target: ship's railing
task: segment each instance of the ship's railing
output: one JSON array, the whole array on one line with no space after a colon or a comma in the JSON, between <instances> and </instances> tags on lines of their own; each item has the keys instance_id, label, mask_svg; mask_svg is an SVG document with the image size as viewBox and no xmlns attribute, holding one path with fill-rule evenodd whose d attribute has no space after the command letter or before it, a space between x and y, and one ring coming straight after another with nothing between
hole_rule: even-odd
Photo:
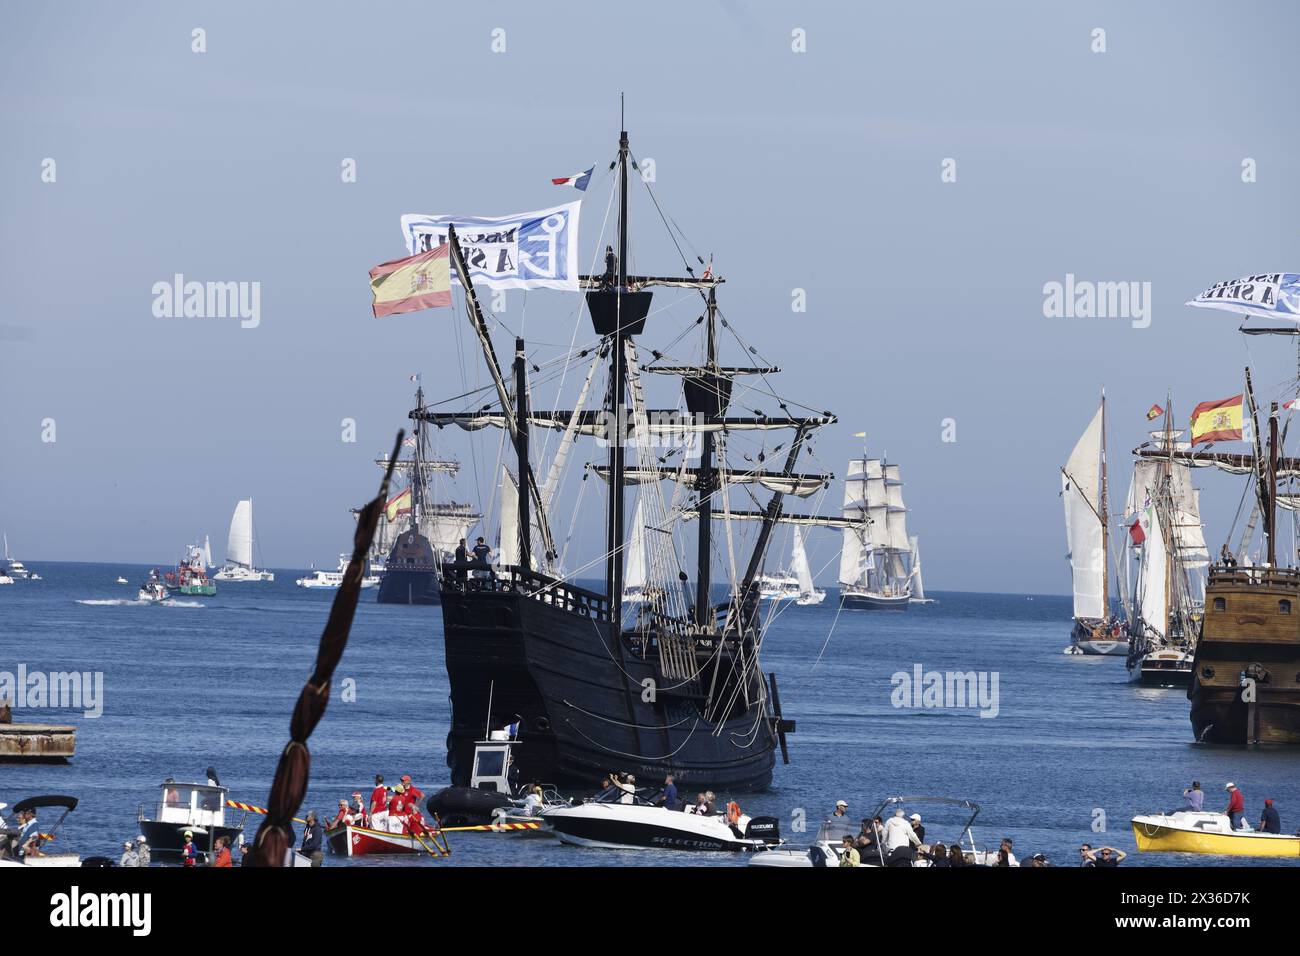
<instances>
[{"instance_id":1,"label":"ship's railing","mask_svg":"<svg viewBox=\"0 0 1300 956\"><path fill-rule=\"evenodd\" d=\"M605 596L529 569L514 566L492 568L480 563L469 562L464 564L446 563L442 564L441 585L444 591L456 593L517 593L572 613L602 621L611 620L609 602Z\"/></svg>"},{"instance_id":2,"label":"ship's railing","mask_svg":"<svg viewBox=\"0 0 1300 956\"><path fill-rule=\"evenodd\" d=\"M1210 568L1208 585L1230 586L1234 585L1300 588L1300 568L1282 568L1257 566L1247 567L1216 564Z\"/></svg>"}]
</instances>

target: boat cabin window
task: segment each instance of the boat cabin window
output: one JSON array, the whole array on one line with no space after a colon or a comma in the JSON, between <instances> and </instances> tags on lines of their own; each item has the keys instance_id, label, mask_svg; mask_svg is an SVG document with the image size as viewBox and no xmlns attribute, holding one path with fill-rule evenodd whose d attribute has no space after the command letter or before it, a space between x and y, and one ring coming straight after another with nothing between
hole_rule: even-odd
<instances>
[{"instance_id":1,"label":"boat cabin window","mask_svg":"<svg viewBox=\"0 0 1300 956\"><path fill-rule=\"evenodd\" d=\"M1291 600L1283 599L1278 601L1278 607L1279 613L1287 615L1291 614L1292 608Z\"/></svg>"},{"instance_id":2,"label":"boat cabin window","mask_svg":"<svg viewBox=\"0 0 1300 956\"><path fill-rule=\"evenodd\" d=\"M1226 600L1221 597L1215 597L1213 604L1213 608L1216 612L1226 610Z\"/></svg>"},{"instance_id":3,"label":"boat cabin window","mask_svg":"<svg viewBox=\"0 0 1300 956\"><path fill-rule=\"evenodd\" d=\"M204 826L223 825L224 817L225 791L220 788L197 784L167 783L162 786L156 819L160 822L165 822Z\"/></svg>"},{"instance_id":4,"label":"boat cabin window","mask_svg":"<svg viewBox=\"0 0 1300 956\"><path fill-rule=\"evenodd\" d=\"M471 787L484 790L494 790L498 792L509 792L510 788L507 776L509 765L509 746L489 747L478 746L475 752L473 772L471 778Z\"/></svg>"}]
</instances>

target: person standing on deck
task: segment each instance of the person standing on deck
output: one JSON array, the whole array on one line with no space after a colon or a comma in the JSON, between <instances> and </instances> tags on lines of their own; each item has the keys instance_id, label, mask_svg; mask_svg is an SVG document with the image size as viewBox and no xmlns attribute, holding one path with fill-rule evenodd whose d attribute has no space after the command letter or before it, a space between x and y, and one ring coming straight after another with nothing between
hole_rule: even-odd
<instances>
[{"instance_id":1,"label":"person standing on deck","mask_svg":"<svg viewBox=\"0 0 1300 956\"><path fill-rule=\"evenodd\" d=\"M382 775L377 774L375 778L375 787L371 795L368 816L370 829L382 831L387 831L388 809L388 789L384 784Z\"/></svg>"},{"instance_id":2,"label":"person standing on deck","mask_svg":"<svg viewBox=\"0 0 1300 956\"><path fill-rule=\"evenodd\" d=\"M476 539L476 543L473 549L474 561L474 565L482 571L490 571L490 564L491 548L485 543L484 538L480 536ZM484 577L488 575L480 573L479 576Z\"/></svg>"},{"instance_id":3,"label":"person standing on deck","mask_svg":"<svg viewBox=\"0 0 1300 956\"><path fill-rule=\"evenodd\" d=\"M395 787L388 804L387 826L389 833L402 833L406 826L406 818L409 813L409 805L403 784L399 783Z\"/></svg>"},{"instance_id":4,"label":"person standing on deck","mask_svg":"<svg viewBox=\"0 0 1300 956\"><path fill-rule=\"evenodd\" d=\"M323 861L322 836L323 832L314 811L309 811L306 815L300 852L310 858L312 867L320 867Z\"/></svg>"},{"instance_id":5,"label":"person standing on deck","mask_svg":"<svg viewBox=\"0 0 1300 956\"><path fill-rule=\"evenodd\" d=\"M419 804L425 794L413 784L410 774L401 776L401 781L408 802L412 808L418 809Z\"/></svg>"},{"instance_id":6,"label":"person standing on deck","mask_svg":"<svg viewBox=\"0 0 1300 956\"><path fill-rule=\"evenodd\" d=\"M136 837L137 846L138 866L143 867L149 867L151 864L151 850L144 835L141 834Z\"/></svg>"},{"instance_id":7,"label":"person standing on deck","mask_svg":"<svg viewBox=\"0 0 1300 956\"><path fill-rule=\"evenodd\" d=\"M1264 806L1260 822L1260 831L1266 833L1281 834L1280 816L1271 799L1264 800Z\"/></svg>"},{"instance_id":8,"label":"person standing on deck","mask_svg":"<svg viewBox=\"0 0 1300 956\"><path fill-rule=\"evenodd\" d=\"M1225 812L1230 817L1230 825L1233 830L1240 829L1244 820L1244 795L1233 782L1228 782L1224 789L1229 792L1229 802Z\"/></svg>"},{"instance_id":9,"label":"person standing on deck","mask_svg":"<svg viewBox=\"0 0 1300 956\"><path fill-rule=\"evenodd\" d=\"M466 579L467 573L465 569L469 563L469 552L467 548L465 539L461 538L455 551L454 556L454 560L456 567L456 580L463 581Z\"/></svg>"},{"instance_id":10,"label":"person standing on deck","mask_svg":"<svg viewBox=\"0 0 1300 956\"><path fill-rule=\"evenodd\" d=\"M124 867L139 867L139 857L135 850L134 844L130 841L123 842L124 851L119 862L119 866Z\"/></svg>"}]
</instances>

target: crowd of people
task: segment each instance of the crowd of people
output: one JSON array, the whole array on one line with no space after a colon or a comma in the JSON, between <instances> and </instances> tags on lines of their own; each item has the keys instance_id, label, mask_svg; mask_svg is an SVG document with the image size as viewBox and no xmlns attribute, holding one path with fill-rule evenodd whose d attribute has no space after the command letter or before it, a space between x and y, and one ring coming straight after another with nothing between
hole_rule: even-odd
<instances>
[{"instance_id":1,"label":"crowd of people","mask_svg":"<svg viewBox=\"0 0 1300 956\"><path fill-rule=\"evenodd\" d=\"M1228 796L1228 802L1223 814L1228 816L1232 830L1248 829L1245 819L1245 798L1241 789L1234 782L1227 782L1224 789ZM1258 827L1259 832L1277 834L1282 833L1280 815L1272 799L1264 800ZM1204 794L1199 781L1193 781L1191 786L1183 791L1183 804L1179 809L1183 811L1204 812Z\"/></svg>"},{"instance_id":2,"label":"crowd of people","mask_svg":"<svg viewBox=\"0 0 1300 956\"><path fill-rule=\"evenodd\" d=\"M420 809L424 794L413 782L410 774L402 775L399 782L391 787L387 786L382 775L377 774L368 800L364 800L361 791L353 792L351 802L340 797L336 814L326 824L325 829L334 829L341 826L350 825L388 833L422 835L430 829ZM302 852L309 852L304 844Z\"/></svg>"},{"instance_id":3,"label":"crowd of people","mask_svg":"<svg viewBox=\"0 0 1300 956\"><path fill-rule=\"evenodd\" d=\"M921 815L915 812L908 815L904 809L896 808L888 821L879 816L862 819L857 835L847 834L842 837L839 856L841 868L872 864L890 866L911 866L919 860L936 867L958 867L976 865L1011 867L1020 865L1015 855L1011 838L1003 838L996 853L984 864L977 864L973 857L964 852L958 841L949 846L940 841L926 842L926 830ZM849 817L847 801L838 800L831 819ZM1028 865L1032 867L1048 866L1048 862L1042 854L1035 854Z\"/></svg>"}]
</instances>

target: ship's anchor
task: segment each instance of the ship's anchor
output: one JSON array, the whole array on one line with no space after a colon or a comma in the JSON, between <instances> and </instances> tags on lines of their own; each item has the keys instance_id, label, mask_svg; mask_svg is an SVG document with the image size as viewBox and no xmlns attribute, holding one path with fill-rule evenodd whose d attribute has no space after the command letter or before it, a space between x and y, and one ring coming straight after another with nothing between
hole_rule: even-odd
<instances>
[{"instance_id":1,"label":"ship's anchor","mask_svg":"<svg viewBox=\"0 0 1300 956\"><path fill-rule=\"evenodd\" d=\"M778 688L775 673L771 671L768 676L769 689L772 708L771 727L777 736L784 764L789 764L789 757L786 734L796 732L796 721L783 719Z\"/></svg>"}]
</instances>

